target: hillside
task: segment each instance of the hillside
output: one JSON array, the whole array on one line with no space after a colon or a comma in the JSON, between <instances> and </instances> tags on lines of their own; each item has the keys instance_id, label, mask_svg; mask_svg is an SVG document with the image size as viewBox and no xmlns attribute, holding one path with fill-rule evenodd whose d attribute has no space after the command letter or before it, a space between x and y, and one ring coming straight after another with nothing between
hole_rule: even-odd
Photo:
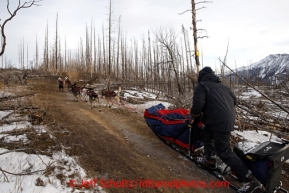
<instances>
[{"instance_id":1,"label":"hillside","mask_svg":"<svg viewBox=\"0 0 289 193\"><path fill-rule=\"evenodd\" d=\"M240 67L235 70L238 74L244 78L253 82L258 80L258 79L263 81L265 83L272 83L274 84L284 80L289 77L288 73L289 67L289 54L271 54L263 59L250 65Z\"/></svg>"}]
</instances>

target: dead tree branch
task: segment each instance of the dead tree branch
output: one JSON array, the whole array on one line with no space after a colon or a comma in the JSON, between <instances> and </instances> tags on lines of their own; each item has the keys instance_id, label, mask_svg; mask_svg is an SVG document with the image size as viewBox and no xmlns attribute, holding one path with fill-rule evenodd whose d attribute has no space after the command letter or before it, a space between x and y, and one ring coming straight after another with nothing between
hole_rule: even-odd
<instances>
[{"instance_id":1,"label":"dead tree branch","mask_svg":"<svg viewBox=\"0 0 289 193\"><path fill-rule=\"evenodd\" d=\"M205 8L207 7L202 6L204 7L199 8L194 11L197 11Z\"/></svg>"},{"instance_id":2,"label":"dead tree branch","mask_svg":"<svg viewBox=\"0 0 289 193\"><path fill-rule=\"evenodd\" d=\"M201 2L195 3L197 6L197 4L208 3L214 3L211 1L203 1Z\"/></svg>"},{"instance_id":3,"label":"dead tree branch","mask_svg":"<svg viewBox=\"0 0 289 193\"><path fill-rule=\"evenodd\" d=\"M195 5L203 3L212 3L212 1L204 1L196 3L195 4ZM178 14L181 15L187 12L192 11L191 9L189 10L187 10L181 13ZM201 8L194 10L196 11L207 7L203 7Z\"/></svg>"},{"instance_id":4,"label":"dead tree branch","mask_svg":"<svg viewBox=\"0 0 289 193\"><path fill-rule=\"evenodd\" d=\"M27 94L12 96L8 96L2 97L0 98L0 102L2 102L15 99L18 98L29 96L31 96L35 94L36 93L27 93Z\"/></svg>"},{"instance_id":5,"label":"dead tree branch","mask_svg":"<svg viewBox=\"0 0 289 193\"><path fill-rule=\"evenodd\" d=\"M34 172L28 172L18 173L14 173L4 170L0 167L0 170L1 172L13 175L18 175L19 176L26 175L30 175L36 173L41 172L45 171L44 172L48 170L53 163L57 161L54 161L48 165L45 169L33 171Z\"/></svg>"},{"instance_id":6,"label":"dead tree branch","mask_svg":"<svg viewBox=\"0 0 289 193\"><path fill-rule=\"evenodd\" d=\"M11 115L15 113L13 112L15 111L11 112L8 114L2 117L2 119L0 121L2 121L6 119Z\"/></svg>"},{"instance_id":7,"label":"dead tree branch","mask_svg":"<svg viewBox=\"0 0 289 193\"><path fill-rule=\"evenodd\" d=\"M177 14L181 15L187 12L191 11L193 10L187 10L181 13L179 13Z\"/></svg>"},{"instance_id":8,"label":"dead tree branch","mask_svg":"<svg viewBox=\"0 0 289 193\"><path fill-rule=\"evenodd\" d=\"M226 53L223 61L222 62L223 65L221 65L221 74L222 80L224 77L224 69L225 65L223 64L226 64L226 60L228 52L229 45L229 41L228 41Z\"/></svg>"},{"instance_id":9,"label":"dead tree branch","mask_svg":"<svg viewBox=\"0 0 289 193\"><path fill-rule=\"evenodd\" d=\"M197 39L209 38L208 37L210 36L198 36Z\"/></svg>"},{"instance_id":10,"label":"dead tree branch","mask_svg":"<svg viewBox=\"0 0 289 193\"><path fill-rule=\"evenodd\" d=\"M1 57L4 53L5 49L7 43L6 42L5 28L6 24L14 18L19 10L32 7L33 5L38 6L40 5L36 4L42 0L32 0L28 2L23 2L25 3L21 4L21 0L18 1L18 5L16 9L13 11L10 10L10 0L7 0L7 10L10 16L10 17L6 19L3 23L2 25L0 22L0 27L3 41L1 47L0 55ZM0 20L1 22L1 18Z\"/></svg>"}]
</instances>

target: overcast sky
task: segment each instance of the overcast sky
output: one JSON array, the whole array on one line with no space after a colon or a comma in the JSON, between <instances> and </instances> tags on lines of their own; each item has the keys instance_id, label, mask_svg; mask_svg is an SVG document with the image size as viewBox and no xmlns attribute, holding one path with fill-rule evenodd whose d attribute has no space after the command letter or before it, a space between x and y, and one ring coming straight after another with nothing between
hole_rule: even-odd
<instances>
[{"instance_id":1,"label":"overcast sky","mask_svg":"<svg viewBox=\"0 0 289 193\"><path fill-rule=\"evenodd\" d=\"M231 67L236 67L245 66L251 63L257 62L262 59L271 54L278 54L289 53L289 0L213 0L212 3L201 4L196 7L199 8L205 6L206 8L197 11L197 18L202 21L197 24L199 28L206 29L209 38L199 39L199 48L201 52L202 62L204 66L209 66L214 67L219 65L218 58L223 59L226 53L228 42L229 46L227 61ZM91 26L91 20L96 29L96 34L102 36L102 26L107 27L109 0L42 0L39 6L34 6L28 9L22 9L17 14L5 27L5 33L7 37L7 44L4 56L9 61L18 67L18 48L24 38L25 50L28 44L29 61L35 58L36 37L37 35L39 54L43 54L45 31L48 22L49 30L49 44L51 45L55 38L56 16L58 12L58 28L63 50L66 37L67 47L71 49L76 49L80 38L85 39L85 35L86 25ZM122 30L126 32L128 37L142 40L145 34L146 38L148 30L153 31L160 27L167 28L173 28L177 34L181 34L181 26L183 25L188 30L191 26L191 12L181 13L191 9L191 0L112 0L113 6L114 27L118 27L118 20L120 15ZM0 0L0 12L1 24L9 16L6 8L7 0ZM19 0L10 0L12 11Z\"/></svg>"}]
</instances>

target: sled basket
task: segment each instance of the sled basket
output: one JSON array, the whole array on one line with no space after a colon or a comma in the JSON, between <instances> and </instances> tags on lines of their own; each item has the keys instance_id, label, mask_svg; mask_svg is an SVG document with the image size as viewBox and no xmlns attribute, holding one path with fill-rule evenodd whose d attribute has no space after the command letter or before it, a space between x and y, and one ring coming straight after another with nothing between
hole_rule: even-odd
<instances>
[{"instance_id":1,"label":"sled basket","mask_svg":"<svg viewBox=\"0 0 289 193\"><path fill-rule=\"evenodd\" d=\"M234 147L234 151L245 163L255 176L266 188L266 192L270 193L279 188L280 186L280 177L284 162L289 158L289 144L285 142L285 144L267 141L259 145L251 142L241 142L237 143Z\"/></svg>"},{"instance_id":2,"label":"sled basket","mask_svg":"<svg viewBox=\"0 0 289 193\"><path fill-rule=\"evenodd\" d=\"M189 149L189 129L188 125L191 119L188 110L180 108L171 110L165 108L165 106L160 103L160 104L151 107L145 110L144 115L145 120L147 124L154 133L160 137L165 140L176 144L185 149ZM192 141L191 152L198 148L203 146L203 143L198 139L193 138L194 134L192 137ZM194 129L195 130L199 128L192 128L193 132L194 133Z\"/></svg>"}]
</instances>

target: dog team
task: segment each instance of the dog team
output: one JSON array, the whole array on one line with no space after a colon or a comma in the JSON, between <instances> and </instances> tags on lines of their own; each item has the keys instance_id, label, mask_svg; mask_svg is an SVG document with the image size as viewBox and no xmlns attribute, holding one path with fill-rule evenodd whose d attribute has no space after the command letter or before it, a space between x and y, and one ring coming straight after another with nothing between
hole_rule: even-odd
<instances>
[{"instance_id":1,"label":"dog team","mask_svg":"<svg viewBox=\"0 0 289 193\"><path fill-rule=\"evenodd\" d=\"M91 105L91 109L95 107L93 103L97 102L99 107L99 111L101 111L100 104L100 97L104 98L107 102L107 105L110 109L114 102L113 103L112 98L116 100L119 105L120 103L119 92L117 93L114 91L106 89L101 89L103 90L99 91L92 87L88 84L80 86L81 85L77 85L77 82L74 82L74 84L72 84L69 77L65 75L65 78L58 77L58 84L59 90L63 92L64 90L64 85L67 85L67 89L73 93L74 97L74 101L76 101L80 102L82 97L86 103L87 102L89 101Z\"/></svg>"}]
</instances>

